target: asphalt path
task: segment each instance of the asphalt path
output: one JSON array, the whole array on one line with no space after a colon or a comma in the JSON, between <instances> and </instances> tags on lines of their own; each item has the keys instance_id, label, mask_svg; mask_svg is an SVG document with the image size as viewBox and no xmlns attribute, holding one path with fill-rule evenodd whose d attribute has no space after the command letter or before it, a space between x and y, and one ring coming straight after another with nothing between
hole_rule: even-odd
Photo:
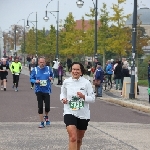
<instances>
[{"instance_id":1,"label":"asphalt path","mask_svg":"<svg viewBox=\"0 0 150 150\"><path fill-rule=\"evenodd\" d=\"M51 123L50 127L46 127L43 129L38 129L39 121L36 97L34 91L30 89L29 74L28 69L23 69L22 73L24 73L20 75L19 87L19 91L16 93L12 87L12 76L9 72L7 86L7 91L0 91L0 150L68 150L68 137L63 119L63 104L59 100L60 90L61 86L56 85L58 80L55 80L52 86L51 103L51 110L49 116ZM150 114L138 111L117 105L98 99L97 98L94 104L90 104L91 116L91 120L89 123L88 129L83 140L83 144L81 150L149 150L150 144L149 136L150 134ZM108 96L109 95L115 96L111 92L107 92Z\"/></svg>"},{"instance_id":2,"label":"asphalt path","mask_svg":"<svg viewBox=\"0 0 150 150\"><path fill-rule=\"evenodd\" d=\"M17 92L16 93L12 87L12 76L9 72L7 86L7 91L0 91L0 122L38 122L39 120L37 110L38 112L37 106L37 102L34 90L31 90L30 87L29 76L22 74L20 76L19 87L19 91ZM97 99L96 98L96 102L92 104L90 104L91 116L91 121L96 122L116 122L131 123L135 123L150 124L150 114L144 113L131 109L110 103ZM51 103L51 110L49 114L49 117L52 122L59 121L63 121L63 105L59 100L60 90L60 86L54 85L57 83L56 80L52 86Z\"/></svg>"}]
</instances>

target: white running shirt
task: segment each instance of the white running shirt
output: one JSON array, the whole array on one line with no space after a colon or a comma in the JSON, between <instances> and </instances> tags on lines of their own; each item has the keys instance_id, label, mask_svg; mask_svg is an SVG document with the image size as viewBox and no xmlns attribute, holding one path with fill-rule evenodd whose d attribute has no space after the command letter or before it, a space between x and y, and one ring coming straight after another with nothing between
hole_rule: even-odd
<instances>
[{"instance_id":1,"label":"white running shirt","mask_svg":"<svg viewBox=\"0 0 150 150\"><path fill-rule=\"evenodd\" d=\"M74 79L71 77L69 78L64 80L63 84L61 88L60 100L61 102L63 98L67 98L68 102L67 104L64 104L64 111L63 115L67 114L71 114L81 119L90 119L90 116L89 103L94 103L95 101L95 95L93 91L92 85L91 84L88 80L83 77L81 77L78 79ZM72 99L72 96L77 96L77 92L80 92L85 95L84 107L80 109L76 110L73 110L70 108L69 101L70 100Z\"/></svg>"}]
</instances>

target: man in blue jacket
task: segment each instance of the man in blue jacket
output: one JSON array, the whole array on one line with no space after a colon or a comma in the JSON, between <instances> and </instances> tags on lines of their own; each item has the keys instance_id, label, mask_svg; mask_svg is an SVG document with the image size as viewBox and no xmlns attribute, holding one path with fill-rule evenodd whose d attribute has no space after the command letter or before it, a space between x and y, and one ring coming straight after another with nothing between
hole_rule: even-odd
<instances>
[{"instance_id":1,"label":"man in blue jacket","mask_svg":"<svg viewBox=\"0 0 150 150\"><path fill-rule=\"evenodd\" d=\"M40 124L39 128L43 128L45 127L44 123L44 119L45 119L46 125L50 125L50 122L48 118L48 114L50 110L50 100L51 86L51 82L53 75L53 74L50 67L48 66L46 66L46 62L44 57L40 57L38 60L38 66L33 69L30 76L30 82L35 83L35 92L37 97L38 105L38 111L41 123ZM45 115L43 119L43 116L43 100L45 104Z\"/></svg>"},{"instance_id":2,"label":"man in blue jacket","mask_svg":"<svg viewBox=\"0 0 150 150\"><path fill-rule=\"evenodd\" d=\"M101 66L101 65L100 61L98 64L97 62L97 66L95 76L95 80L100 80L100 85L99 86L95 86L96 90L96 96L98 97L102 97L102 85L104 76L104 72Z\"/></svg>"},{"instance_id":3,"label":"man in blue jacket","mask_svg":"<svg viewBox=\"0 0 150 150\"><path fill-rule=\"evenodd\" d=\"M108 84L111 84L111 89L112 87L112 80L113 68L110 60L108 60L108 62L106 63L108 63L106 68L106 72L108 76Z\"/></svg>"}]
</instances>

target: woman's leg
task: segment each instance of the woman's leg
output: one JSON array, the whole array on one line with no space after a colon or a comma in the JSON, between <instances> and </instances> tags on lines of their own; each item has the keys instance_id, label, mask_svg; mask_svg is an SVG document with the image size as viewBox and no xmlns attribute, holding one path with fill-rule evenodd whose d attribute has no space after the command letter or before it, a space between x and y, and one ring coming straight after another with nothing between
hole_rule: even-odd
<instances>
[{"instance_id":1,"label":"woman's leg","mask_svg":"<svg viewBox=\"0 0 150 150\"><path fill-rule=\"evenodd\" d=\"M6 90L6 79L3 79L3 86Z\"/></svg>"},{"instance_id":2,"label":"woman's leg","mask_svg":"<svg viewBox=\"0 0 150 150\"><path fill-rule=\"evenodd\" d=\"M119 90L122 90L122 83L120 78L119 81Z\"/></svg>"},{"instance_id":3,"label":"woman's leg","mask_svg":"<svg viewBox=\"0 0 150 150\"><path fill-rule=\"evenodd\" d=\"M67 125L67 130L69 137L69 150L77 150L77 129L75 125L69 125L68 127Z\"/></svg>"},{"instance_id":4,"label":"woman's leg","mask_svg":"<svg viewBox=\"0 0 150 150\"><path fill-rule=\"evenodd\" d=\"M77 150L80 150L80 148L82 144L82 140L84 136L86 130L78 130L77 128Z\"/></svg>"},{"instance_id":5,"label":"woman's leg","mask_svg":"<svg viewBox=\"0 0 150 150\"><path fill-rule=\"evenodd\" d=\"M112 75L110 73L108 76L108 83L110 83L112 89Z\"/></svg>"},{"instance_id":6,"label":"woman's leg","mask_svg":"<svg viewBox=\"0 0 150 150\"><path fill-rule=\"evenodd\" d=\"M118 90L118 81L119 83L118 79L115 80L116 84L116 90Z\"/></svg>"},{"instance_id":7,"label":"woman's leg","mask_svg":"<svg viewBox=\"0 0 150 150\"><path fill-rule=\"evenodd\" d=\"M139 88L137 83L137 95L139 95Z\"/></svg>"},{"instance_id":8,"label":"woman's leg","mask_svg":"<svg viewBox=\"0 0 150 150\"><path fill-rule=\"evenodd\" d=\"M19 75L15 75L16 87L17 89L19 80Z\"/></svg>"}]
</instances>

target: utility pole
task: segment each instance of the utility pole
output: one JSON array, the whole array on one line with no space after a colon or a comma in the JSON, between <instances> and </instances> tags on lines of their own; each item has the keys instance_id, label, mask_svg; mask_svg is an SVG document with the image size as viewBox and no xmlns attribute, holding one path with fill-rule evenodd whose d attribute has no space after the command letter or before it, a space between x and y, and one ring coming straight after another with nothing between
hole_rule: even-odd
<instances>
[{"instance_id":1,"label":"utility pole","mask_svg":"<svg viewBox=\"0 0 150 150\"><path fill-rule=\"evenodd\" d=\"M97 9L98 1L96 0L95 7L95 36L94 49L94 57L96 57L97 53L97 11L98 7Z\"/></svg>"},{"instance_id":2,"label":"utility pole","mask_svg":"<svg viewBox=\"0 0 150 150\"><path fill-rule=\"evenodd\" d=\"M14 51L14 56L16 56L16 28L17 28L15 24L14 32L15 36L15 40Z\"/></svg>"},{"instance_id":3,"label":"utility pole","mask_svg":"<svg viewBox=\"0 0 150 150\"><path fill-rule=\"evenodd\" d=\"M131 99L135 99L135 57L136 43L137 28L136 25L137 27L137 0L134 0L134 9L133 18L132 33L132 50L131 65L131 83L129 97Z\"/></svg>"}]
</instances>

